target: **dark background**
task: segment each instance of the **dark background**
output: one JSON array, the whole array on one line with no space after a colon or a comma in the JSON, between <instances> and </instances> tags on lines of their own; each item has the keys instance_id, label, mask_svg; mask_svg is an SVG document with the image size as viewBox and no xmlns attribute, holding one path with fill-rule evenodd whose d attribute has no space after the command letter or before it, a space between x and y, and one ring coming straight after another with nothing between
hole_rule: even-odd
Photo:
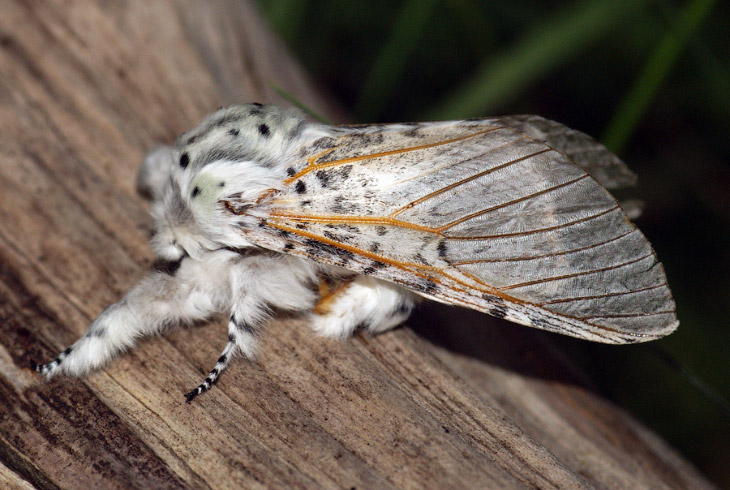
<instances>
[{"instance_id":1,"label":"dark background","mask_svg":"<svg viewBox=\"0 0 730 490\"><path fill-rule=\"evenodd\" d=\"M649 344L620 347L597 345L568 339L557 344L596 379L602 391L664 437L719 485L730 488L730 412L726 401L730 396L730 321L730 137L730 82L729 3L710 0L653 0L575 1L513 0L506 2L467 0L374 1L370 0L289 1L259 0L260 9L320 86L351 112L354 123L449 119L518 113L536 113L591 134L620 155L639 176L639 186L631 193L645 202L644 214L637 221L664 264L677 304L681 327L671 337Z\"/></svg>"}]
</instances>

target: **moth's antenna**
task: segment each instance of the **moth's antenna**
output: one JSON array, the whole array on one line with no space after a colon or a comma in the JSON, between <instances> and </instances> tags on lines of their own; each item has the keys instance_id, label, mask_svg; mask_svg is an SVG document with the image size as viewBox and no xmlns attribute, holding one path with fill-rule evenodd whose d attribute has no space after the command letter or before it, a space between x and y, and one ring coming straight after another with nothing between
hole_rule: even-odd
<instances>
[{"instance_id":1,"label":"moth's antenna","mask_svg":"<svg viewBox=\"0 0 730 490\"><path fill-rule=\"evenodd\" d=\"M283 98L307 114L314 119L324 124L332 125L333 123L331 120L310 108L297 99L296 97L277 85L271 80L268 85L278 94Z\"/></svg>"},{"instance_id":2,"label":"moth's antenna","mask_svg":"<svg viewBox=\"0 0 730 490\"><path fill-rule=\"evenodd\" d=\"M730 402L706 383L698 376L691 371L671 354L664 349L652 345L647 347L654 355L673 369L680 373L689 384L715 404L719 411L724 415L730 419Z\"/></svg>"}]
</instances>

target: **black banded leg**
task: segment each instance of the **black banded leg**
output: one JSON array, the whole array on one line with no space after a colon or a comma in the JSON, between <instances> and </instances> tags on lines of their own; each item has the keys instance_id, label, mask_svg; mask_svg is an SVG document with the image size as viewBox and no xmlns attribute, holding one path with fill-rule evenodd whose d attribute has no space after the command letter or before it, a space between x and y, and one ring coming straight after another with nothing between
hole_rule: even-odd
<instances>
[{"instance_id":1,"label":"black banded leg","mask_svg":"<svg viewBox=\"0 0 730 490\"><path fill-rule=\"evenodd\" d=\"M54 375L65 358L71 353L73 349L72 347L68 347L53 360L48 363L39 365L33 360L30 361L31 368L37 372L41 374L49 376L49 377Z\"/></svg>"},{"instance_id":2,"label":"black banded leg","mask_svg":"<svg viewBox=\"0 0 730 490\"><path fill-rule=\"evenodd\" d=\"M238 321L233 314L229 320L228 331L229 329L228 341L214 368L199 386L186 395L186 402L189 403L197 396L203 392L208 391L227 367L231 359L237 352L241 352L249 357L253 355L253 350L255 339L253 335L253 329L244 322Z\"/></svg>"}]
</instances>

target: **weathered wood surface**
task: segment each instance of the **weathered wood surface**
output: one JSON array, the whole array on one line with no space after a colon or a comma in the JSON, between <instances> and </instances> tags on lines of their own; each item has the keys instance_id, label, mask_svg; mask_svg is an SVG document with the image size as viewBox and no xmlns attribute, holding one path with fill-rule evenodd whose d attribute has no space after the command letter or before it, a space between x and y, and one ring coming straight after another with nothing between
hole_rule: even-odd
<instances>
[{"instance_id":1,"label":"weathered wood surface","mask_svg":"<svg viewBox=\"0 0 730 490\"><path fill-rule=\"evenodd\" d=\"M30 359L47 360L75 339L107 304L117 300L152 262L147 242L151 224L143 201L134 193L134 175L144 153L159 142L168 142L218 106L237 101L279 101L267 84L272 80L315 108L331 113L247 2L30 2L2 0L0 12L0 488L177 488L294 487L325 488L519 487L692 488L709 486L686 461L618 408L591 393L573 367L550 350L550 335L469 314L439 308L412 320L420 335L406 328L375 337L359 336L345 343L313 338L306 325L294 320L274 322L265 335L259 363L236 362L212 391L186 405L183 394L196 385L227 339L223 322L175 331L147 341L106 368L82 380L63 378L45 383L27 368ZM471 346L467 356L430 344L428 336L460 336L453 344Z\"/></svg>"}]
</instances>

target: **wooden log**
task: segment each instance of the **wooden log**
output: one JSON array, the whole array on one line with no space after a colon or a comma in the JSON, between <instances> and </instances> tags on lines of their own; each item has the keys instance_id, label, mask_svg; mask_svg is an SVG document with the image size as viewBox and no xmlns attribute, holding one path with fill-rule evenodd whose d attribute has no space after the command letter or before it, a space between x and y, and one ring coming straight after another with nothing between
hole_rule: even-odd
<instances>
[{"instance_id":1,"label":"wooden log","mask_svg":"<svg viewBox=\"0 0 730 490\"><path fill-rule=\"evenodd\" d=\"M550 349L551 335L457 310L433 307L410 322L420 334L405 328L374 337L360 334L347 343L318 339L300 320L273 321L263 338L260 362L236 361L212 391L185 405L184 394L198 383L227 338L222 320L147 340L106 368L80 380L61 378L45 383L27 367L31 358L45 361L76 339L105 306L119 299L153 262L147 242L152 224L143 201L134 191L134 176L144 153L160 142L169 142L218 106L241 101L281 102L269 85L273 81L316 110L341 117L314 89L247 2L83 2L3 0L0 23L0 485L5 488L395 488L502 488L609 487L698 488L711 486L671 448L621 410L592 393L580 372ZM457 347L451 351L426 340L438 338Z\"/></svg>"}]
</instances>

